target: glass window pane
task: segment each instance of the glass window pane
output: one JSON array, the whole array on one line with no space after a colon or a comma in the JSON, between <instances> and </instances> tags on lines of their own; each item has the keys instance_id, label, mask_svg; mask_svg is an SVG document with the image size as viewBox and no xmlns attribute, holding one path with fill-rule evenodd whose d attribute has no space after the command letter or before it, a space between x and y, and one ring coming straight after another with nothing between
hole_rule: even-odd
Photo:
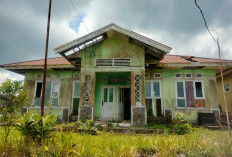
<instances>
[{"instance_id":1,"label":"glass window pane","mask_svg":"<svg viewBox=\"0 0 232 157\"><path fill-rule=\"evenodd\" d=\"M180 107L185 107L185 99L177 99L177 106Z\"/></svg>"},{"instance_id":2,"label":"glass window pane","mask_svg":"<svg viewBox=\"0 0 232 157\"><path fill-rule=\"evenodd\" d=\"M184 97L184 89L183 82L177 82L177 96L180 97Z\"/></svg>"},{"instance_id":3,"label":"glass window pane","mask_svg":"<svg viewBox=\"0 0 232 157\"><path fill-rule=\"evenodd\" d=\"M51 96L51 87L52 83L50 82L46 82L45 93L45 105L49 105L49 103Z\"/></svg>"},{"instance_id":4,"label":"glass window pane","mask_svg":"<svg viewBox=\"0 0 232 157\"><path fill-rule=\"evenodd\" d=\"M113 102L113 88L109 88L109 102Z\"/></svg>"},{"instance_id":5,"label":"glass window pane","mask_svg":"<svg viewBox=\"0 0 232 157\"><path fill-rule=\"evenodd\" d=\"M41 97L42 83L43 82L37 82L36 95L35 96L36 98Z\"/></svg>"},{"instance_id":6,"label":"glass window pane","mask_svg":"<svg viewBox=\"0 0 232 157\"><path fill-rule=\"evenodd\" d=\"M52 97L57 98L58 97L59 89L59 82L53 82L52 96Z\"/></svg>"},{"instance_id":7,"label":"glass window pane","mask_svg":"<svg viewBox=\"0 0 232 157\"><path fill-rule=\"evenodd\" d=\"M108 88L104 88L104 102L108 102Z\"/></svg>"},{"instance_id":8,"label":"glass window pane","mask_svg":"<svg viewBox=\"0 0 232 157\"><path fill-rule=\"evenodd\" d=\"M145 85L145 89L146 97L151 97L151 82L146 82Z\"/></svg>"},{"instance_id":9,"label":"glass window pane","mask_svg":"<svg viewBox=\"0 0 232 157\"><path fill-rule=\"evenodd\" d=\"M153 88L154 96L156 97L160 97L160 86L159 82L153 82Z\"/></svg>"},{"instance_id":10,"label":"glass window pane","mask_svg":"<svg viewBox=\"0 0 232 157\"><path fill-rule=\"evenodd\" d=\"M203 97L202 84L201 82L195 82L196 96L197 97Z\"/></svg>"},{"instance_id":11,"label":"glass window pane","mask_svg":"<svg viewBox=\"0 0 232 157\"><path fill-rule=\"evenodd\" d=\"M75 82L74 85L74 97L76 98L80 97L80 82Z\"/></svg>"}]
</instances>

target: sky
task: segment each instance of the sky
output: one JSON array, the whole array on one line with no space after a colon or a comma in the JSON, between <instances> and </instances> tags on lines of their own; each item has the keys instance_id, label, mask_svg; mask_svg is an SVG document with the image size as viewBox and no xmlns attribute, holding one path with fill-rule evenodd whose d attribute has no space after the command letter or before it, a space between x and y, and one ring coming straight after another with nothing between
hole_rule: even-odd
<instances>
[{"instance_id":1,"label":"sky","mask_svg":"<svg viewBox=\"0 0 232 157\"><path fill-rule=\"evenodd\" d=\"M52 5L50 33L49 46L49 57L57 57L60 55L54 54L53 49L60 45L75 39L95 30L111 23L114 23L122 27L133 31L169 46L173 48L170 54L217 58L217 46L208 33L205 27L200 13L193 0L58 0L53 0ZM0 0L0 65L10 63L44 58L46 37L47 18L48 10L48 0ZM232 0L198 0L197 2L203 11L208 25L213 35L219 39L222 52L225 59L232 59ZM0 68L0 83L9 78L17 80L21 80L25 77L11 72ZM76 11L71 4L71 1L73 1Z\"/></svg>"}]
</instances>

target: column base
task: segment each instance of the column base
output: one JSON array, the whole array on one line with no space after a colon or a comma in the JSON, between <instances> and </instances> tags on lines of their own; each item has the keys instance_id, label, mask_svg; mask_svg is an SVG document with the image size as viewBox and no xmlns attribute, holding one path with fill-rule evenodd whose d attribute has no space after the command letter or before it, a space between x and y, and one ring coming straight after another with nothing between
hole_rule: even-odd
<instances>
[{"instance_id":1,"label":"column base","mask_svg":"<svg viewBox=\"0 0 232 157\"><path fill-rule=\"evenodd\" d=\"M147 113L146 106L132 106L131 109L131 124L134 126L146 126L147 124Z\"/></svg>"},{"instance_id":2,"label":"column base","mask_svg":"<svg viewBox=\"0 0 232 157\"><path fill-rule=\"evenodd\" d=\"M89 105L87 106L81 106L79 107L78 120L93 120L93 107Z\"/></svg>"}]
</instances>

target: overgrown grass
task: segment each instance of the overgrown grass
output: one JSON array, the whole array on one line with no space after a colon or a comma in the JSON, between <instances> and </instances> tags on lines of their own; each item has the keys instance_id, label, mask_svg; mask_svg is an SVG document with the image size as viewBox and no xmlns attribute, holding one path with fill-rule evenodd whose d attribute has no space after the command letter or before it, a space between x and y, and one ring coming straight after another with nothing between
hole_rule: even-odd
<instances>
[{"instance_id":1,"label":"overgrown grass","mask_svg":"<svg viewBox=\"0 0 232 157\"><path fill-rule=\"evenodd\" d=\"M55 132L53 138L42 141L41 146L32 140L25 144L19 132L15 129L10 133L7 143L4 143L3 136L4 133L3 128L0 128L0 156L138 156L140 155L145 156L149 155L164 156L175 156L179 154L190 156L232 156L232 148L228 140L228 134L224 131L211 131L203 129L197 129L189 134L183 135L166 134L162 135L158 134L148 135L141 135L119 134L102 132L98 135L81 135L73 132L65 133L61 131L59 132Z\"/></svg>"}]
</instances>

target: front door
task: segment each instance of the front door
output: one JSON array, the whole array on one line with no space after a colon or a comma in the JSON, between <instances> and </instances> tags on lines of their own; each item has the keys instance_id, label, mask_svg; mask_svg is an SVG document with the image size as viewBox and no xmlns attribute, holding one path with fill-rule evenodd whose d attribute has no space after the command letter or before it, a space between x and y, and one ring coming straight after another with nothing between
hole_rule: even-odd
<instances>
[{"instance_id":1,"label":"front door","mask_svg":"<svg viewBox=\"0 0 232 157\"><path fill-rule=\"evenodd\" d=\"M115 95L114 92L114 87L112 86L106 86L108 87L103 87L102 90L102 100L101 115L101 119L104 120L113 120L115 117L115 110L114 95Z\"/></svg>"}]
</instances>

